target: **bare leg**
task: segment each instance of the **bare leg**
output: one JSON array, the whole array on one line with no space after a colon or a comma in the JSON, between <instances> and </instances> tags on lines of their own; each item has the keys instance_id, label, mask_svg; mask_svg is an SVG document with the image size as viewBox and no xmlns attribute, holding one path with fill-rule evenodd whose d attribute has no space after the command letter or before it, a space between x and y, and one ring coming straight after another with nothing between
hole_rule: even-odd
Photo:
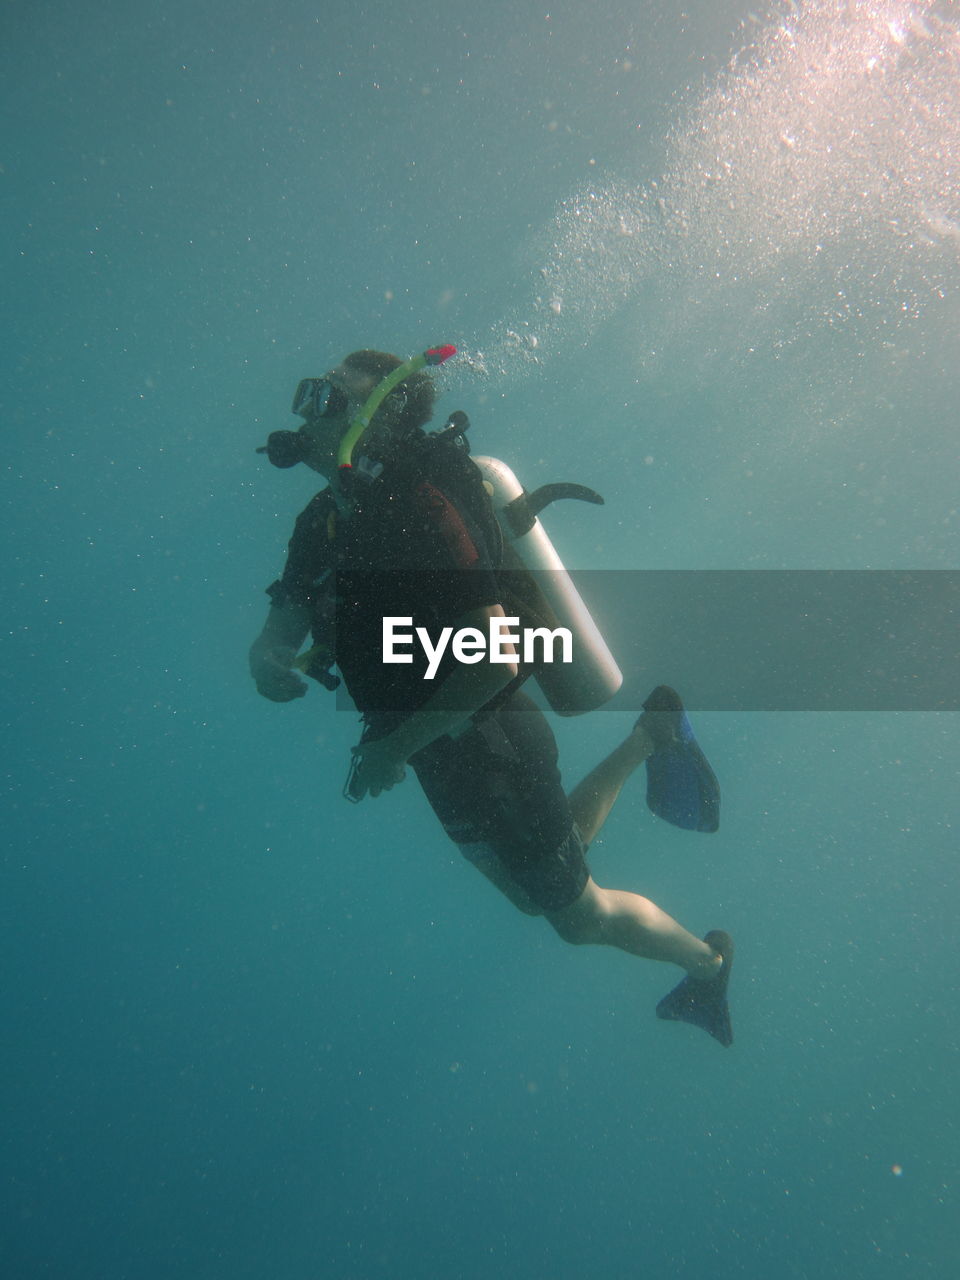
<instances>
[{"instance_id":1,"label":"bare leg","mask_svg":"<svg viewBox=\"0 0 960 1280\"><path fill-rule=\"evenodd\" d=\"M690 933L647 898L626 891L602 889L590 878L578 901L563 910L547 914L546 918L563 939L574 944L591 944L612 946L637 956L678 965L694 978L709 979L719 971L722 961L718 952Z\"/></svg>"},{"instance_id":2,"label":"bare leg","mask_svg":"<svg viewBox=\"0 0 960 1280\"><path fill-rule=\"evenodd\" d=\"M569 801L573 817L586 845L591 843L604 823L625 782L653 751L653 744L642 728L634 728L630 735L589 773L570 794ZM527 915L543 914L526 892L515 883L497 858L474 857L462 849L467 858L516 906ZM693 938L696 946L712 954L702 943ZM646 903L634 895L622 895Z\"/></svg>"},{"instance_id":3,"label":"bare leg","mask_svg":"<svg viewBox=\"0 0 960 1280\"><path fill-rule=\"evenodd\" d=\"M574 819L585 841L589 845L599 832L610 812L624 784L632 774L653 752L653 744L643 728L635 728L628 738L589 773L570 794L569 800Z\"/></svg>"}]
</instances>

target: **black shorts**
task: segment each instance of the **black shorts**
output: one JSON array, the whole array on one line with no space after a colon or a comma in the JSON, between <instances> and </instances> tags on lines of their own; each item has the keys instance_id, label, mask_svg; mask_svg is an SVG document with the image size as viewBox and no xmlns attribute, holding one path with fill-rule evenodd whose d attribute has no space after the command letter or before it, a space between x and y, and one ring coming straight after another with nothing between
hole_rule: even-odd
<instances>
[{"instance_id":1,"label":"black shorts","mask_svg":"<svg viewBox=\"0 0 960 1280\"><path fill-rule=\"evenodd\" d=\"M496 857L510 877L541 911L554 912L572 904L581 894L589 877L583 842L573 819L557 766L558 752L551 728L537 706L520 691L457 738L443 737L417 753L410 762L430 803L450 838L474 861L478 848Z\"/></svg>"}]
</instances>

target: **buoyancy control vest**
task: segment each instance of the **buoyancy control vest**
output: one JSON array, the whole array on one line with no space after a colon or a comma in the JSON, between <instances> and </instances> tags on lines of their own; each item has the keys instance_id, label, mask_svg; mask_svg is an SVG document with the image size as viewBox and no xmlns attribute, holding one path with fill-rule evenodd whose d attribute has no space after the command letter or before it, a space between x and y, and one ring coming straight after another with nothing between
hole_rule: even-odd
<instances>
[{"instance_id":1,"label":"buoyancy control vest","mask_svg":"<svg viewBox=\"0 0 960 1280\"><path fill-rule=\"evenodd\" d=\"M573 641L571 662L537 660L521 667L521 675L534 677L554 712L568 717L592 710L609 700L622 685L623 675L538 516L546 505L561 498L574 498L600 504L604 499L583 485L549 484L528 494L510 468L503 462L487 456L472 456L465 435L469 423L465 414L457 412L440 431L409 438L391 468L391 484L414 483L425 474L435 480L478 528L490 552L505 615L518 618L520 630L567 628ZM336 683L328 674L336 644L328 642L303 655L296 664L330 688Z\"/></svg>"}]
</instances>

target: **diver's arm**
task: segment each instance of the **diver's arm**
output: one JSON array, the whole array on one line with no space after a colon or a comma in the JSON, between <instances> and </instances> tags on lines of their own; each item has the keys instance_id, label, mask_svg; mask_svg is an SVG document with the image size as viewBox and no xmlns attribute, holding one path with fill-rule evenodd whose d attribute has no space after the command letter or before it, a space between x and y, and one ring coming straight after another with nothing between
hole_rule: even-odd
<instances>
[{"instance_id":1,"label":"diver's arm","mask_svg":"<svg viewBox=\"0 0 960 1280\"><path fill-rule=\"evenodd\" d=\"M249 655L250 670L260 694L275 702L286 702L302 696L307 692L307 684L291 668L294 659L309 631L311 622L309 610L285 598L281 603L272 605L268 613L263 629L250 648Z\"/></svg>"},{"instance_id":2,"label":"diver's arm","mask_svg":"<svg viewBox=\"0 0 960 1280\"><path fill-rule=\"evenodd\" d=\"M456 667L432 696L387 736L363 744L356 790L368 791L374 797L403 779L406 761L419 750L452 731L462 728L471 715L479 710L518 675L516 654L508 664L484 662ZM487 635L490 618L506 616L500 604L471 611L458 619L454 629L475 628ZM504 644L504 651L509 652L510 647Z\"/></svg>"}]
</instances>

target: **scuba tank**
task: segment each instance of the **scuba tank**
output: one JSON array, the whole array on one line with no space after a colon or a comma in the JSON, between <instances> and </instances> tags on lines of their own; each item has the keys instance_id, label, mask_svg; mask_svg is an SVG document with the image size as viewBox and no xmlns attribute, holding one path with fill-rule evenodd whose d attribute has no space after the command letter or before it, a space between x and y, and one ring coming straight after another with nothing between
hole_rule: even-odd
<instances>
[{"instance_id":1,"label":"scuba tank","mask_svg":"<svg viewBox=\"0 0 960 1280\"><path fill-rule=\"evenodd\" d=\"M493 506L503 536L506 578L510 579L511 561L534 582L550 626L565 626L572 634L573 662L538 663L534 674L553 711L566 717L593 710L609 700L622 687L623 675L537 515L546 505L561 498L572 498L600 504L604 499L584 486L573 484L549 484L528 495L512 470L503 461L487 456L472 456Z\"/></svg>"}]
</instances>

